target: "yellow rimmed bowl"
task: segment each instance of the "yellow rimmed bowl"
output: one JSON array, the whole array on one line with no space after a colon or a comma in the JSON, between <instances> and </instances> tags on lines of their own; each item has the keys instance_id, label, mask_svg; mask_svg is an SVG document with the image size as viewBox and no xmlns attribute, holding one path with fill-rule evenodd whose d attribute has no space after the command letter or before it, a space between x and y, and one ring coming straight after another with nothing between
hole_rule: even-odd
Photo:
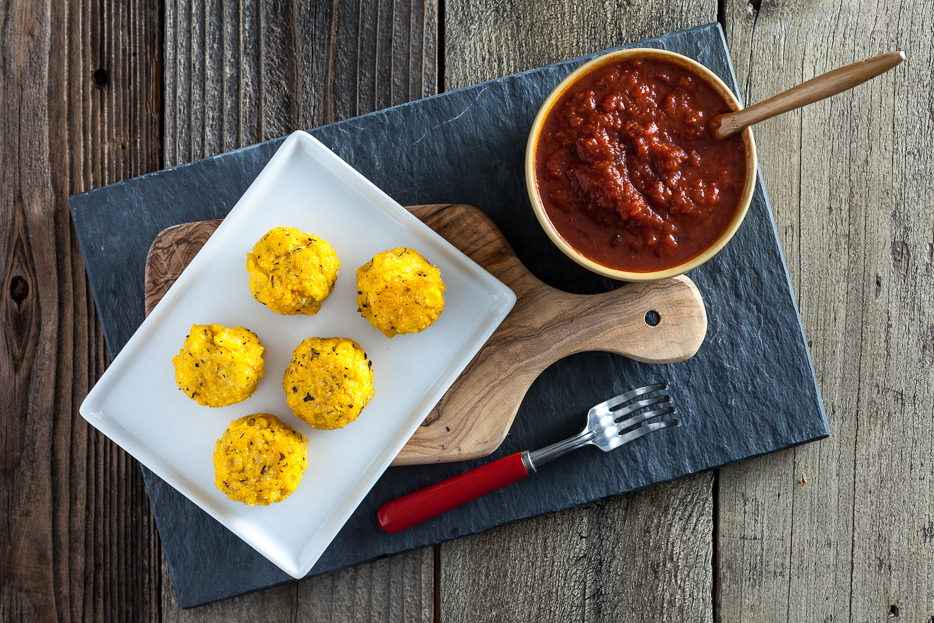
<instances>
[{"instance_id":1,"label":"yellow rimmed bowl","mask_svg":"<svg viewBox=\"0 0 934 623\"><path fill-rule=\"evenodd\" d=\"M537 168L538 146L546 120L564 94L586 76L605 67L638 58L669 62L687 70L701 79L717 93L732 111L739 111L742 107L730 89L711 70L699 63L682 55L664 50L648 48L635 48L616 51L598 57L582 65L570 74L551 92L542 105L532 125L527 145L525 161L526 186L533 209L540 224L553 243L571 259L588 269L603 276L624 281L653 281L673 277L687 272L705 263L724 247L737 231L747 212L754 192L756 177L756 154L754 140L750 129L746 128L740 134L745 147L745 163L744 182L739 201L733 215L724 230L698 254L673 266L658 270L646 271L621 270L601 264L587 257L562 237L548 216L540 195Z\"/></svg>"}]
</instances>

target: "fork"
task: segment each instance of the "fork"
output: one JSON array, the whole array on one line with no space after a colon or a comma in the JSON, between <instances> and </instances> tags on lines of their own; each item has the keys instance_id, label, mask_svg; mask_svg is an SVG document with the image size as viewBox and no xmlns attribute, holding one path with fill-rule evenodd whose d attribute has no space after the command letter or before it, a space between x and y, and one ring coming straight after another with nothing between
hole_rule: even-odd
<instances>
[{"instance_id":1,"label":"fork","mask_svg":"<svg viewBox=\"0 0 934 623\"><path fill-rule=\"evenodd\" d=\"M377 512L377 520L382 529L389 533L399 532L529 476L546 463L585 445L593 445L607 452L661 429L680 426L679 420L671 418L645 424L647 420L675 413L668 395L644 396L666 390L667 382L643 386L619 395L596 405L590 409L586 428L579 434L536 451L521 451L432 485L383 504Z\"/></svg>"}]
</instances>

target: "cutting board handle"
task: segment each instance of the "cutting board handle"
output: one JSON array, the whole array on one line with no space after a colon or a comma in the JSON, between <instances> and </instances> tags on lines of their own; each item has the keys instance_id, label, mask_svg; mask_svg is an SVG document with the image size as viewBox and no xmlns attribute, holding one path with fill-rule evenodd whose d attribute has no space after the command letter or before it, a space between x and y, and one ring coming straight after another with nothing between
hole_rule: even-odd
<instances>
[{"instance_id":1,"label":"cutting board handle","mask_svg":"<svg viewBox=\"0 0 934 623\"><path fill-rule=\"evenodd\" d=\"M701 295L692 281L683 276L656 282L622 284L617 290L595 295L571 294L552 288L533 275L520 261L503 235L489 217L472 206L458 205L429 205L409 208L413 213L512 289L517 295L516 306L477 357L499 353L498 360L510 370L517 366L533 368L536 375L558 359L579 352L594 350L610 351L646 363L671 363L688 359L696 353L705 338L707 327L707 316Z\"/></svg>"},{"instance_id":2,"label":"cutting board handle","mask_svg":"<svg viewBox=\"0 0 934 623\"><path fill-rule=\"evenodd\" d=\"M701 346L707 331L707 315L701 295L691 280L683 276L656 282L625 284L610 292L593 295L570 294L551 287L539 280L522 264L496 225L481 210L463 205L410 207L423 221L512 289L518 295L515 307L450 388L392 464L400 465L463 460L487 456L502 443L529 387L544 369L563 357L585 351L608 351L647 363L672 363L691 358Z\"/></svg>"}]
</instances>

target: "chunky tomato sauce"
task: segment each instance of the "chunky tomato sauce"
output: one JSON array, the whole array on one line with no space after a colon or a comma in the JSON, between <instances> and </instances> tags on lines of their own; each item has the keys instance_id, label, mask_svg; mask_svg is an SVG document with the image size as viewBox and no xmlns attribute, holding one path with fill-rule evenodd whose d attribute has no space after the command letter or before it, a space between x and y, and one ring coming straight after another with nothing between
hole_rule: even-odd
<instances>
[{"instance_id":1,"label":"chunky tomato sauce","mask_svg":"<svg viewBox=\"0 0 934 623\"><path fill-rule=\"evenodd\" d=\"M703 79L672 63L651 59L636 59L603 67L583 77L559 98L544 122L536 152L536 182L547 216L567 243L596 263L620 270L647 272L678 266L709 248L727 227L739 204L746 176L745 147L741 135L717 141L707 129L712 118L732 109Z\"/></svg>"}]
</instances>

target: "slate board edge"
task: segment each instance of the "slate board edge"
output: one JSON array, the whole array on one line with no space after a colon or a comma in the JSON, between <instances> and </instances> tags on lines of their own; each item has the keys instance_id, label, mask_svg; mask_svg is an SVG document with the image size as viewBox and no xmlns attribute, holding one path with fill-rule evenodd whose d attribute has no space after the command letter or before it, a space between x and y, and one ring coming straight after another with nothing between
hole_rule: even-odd
<instances>
[{"instance_id":1,"label":"slate board edge","mask_svg":"<svg viewBox=\"0 0 934 623\"><path fill-rule=\"evenodd\" d=\"M766 212L780 259L782 270L793 304L797 325L801 335L811 379L812 379L817 398L817 402L825 433L820 439L828 438L831 432L810 349L801 317L796 294L791 279L786 258L769 198L764 178L757 157L756 160L757 190L761 191L765 204L770 208ZM733 84L738 85L731 55L727 54L726 60ZM725 49L729 50L723 29L719 22L715 22L717 32ZM745 106L741 93L734 93L741 106Z\"/></svg>"},{"instance_id":2,"label":"slate board edge","mask_svg":"<svg viewBox=\"0 0 934 623\"><path fill-rule=\"evenodd\" d=\"M765 201L768 206L767 215L779 254L783 274L793 303L795 318L802 340L802 346L805 351L809 374L816 394L818 408L825 434L815 440L827 438L831 433L821 392L809 345L802 321L798 304L778 230L771 207L764 179L757 161L757 173L759 189L762 193ZM788 447L794 447L800 443Z\"/></svg>"}]
</instances>

